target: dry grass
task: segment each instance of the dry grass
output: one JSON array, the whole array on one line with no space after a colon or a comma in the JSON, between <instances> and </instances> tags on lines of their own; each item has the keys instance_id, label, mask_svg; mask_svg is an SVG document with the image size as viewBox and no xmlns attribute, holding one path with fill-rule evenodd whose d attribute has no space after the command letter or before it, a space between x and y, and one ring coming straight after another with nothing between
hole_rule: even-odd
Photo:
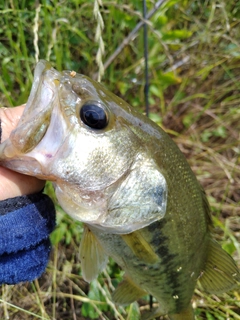
<instances>
[{"instance_id":1,"label":"dry grass","mask_svg":"<svg viewBox=\"0 0 240 320\"><path fill-rule=\"evenodd\" d=\"M232 254L240 266L240 107L240 46L239 37L240 15L240 3L233 1L192 1L177 1L164 10L164 14L157 13L152 19L149 34L149 47L150 81L152 85L150 90L151 114L172 136L188 159L191 166L206 191L213 212L215 228L215 236L227 251ZM38 319L137 319L138 307L136 303L126 308L118 309L111 303L110 293L115 285L120 281L122 273L112 260L105 273L90 286L82 280L78 252L82 227L63 214L59 208L59 225L54 235L54 248L47 271L40 279L30 283L13 286L5 286L1 287L0 319L23 320ZM86 74L94 74L98 70L94 60L98 44L94 44L94 32L96 25L92 12L93 7L81 1L72 1L69 6L63 1L60 6L57 2L47 8L46 4L41 8L37 32L39 39L40 55L43 59L48 55L58 69L67 68L78 70ZM11 1L9 7L1 7L0 12L6 24L1 26L2 51L0 55L2 64L2 77L0 81L1 101L3 105L17 104L26 101L31 81L29 68L34 66L34 54L33 36L31 29L34 25L35 10L33 2L24 16L17 1ZM109 87L139 109L143 102L143 76L142 41L140 35L126 47L106 71L103 80ZM131 4L126 1L122 7L116 2L110 3L103 1L102 15L105 22L105 28L102 35L106 50L106 58L110 55L138 21L139 2L135 1ZM206 295L197 289L193 301L198 320L235 320L240 319L240 293L236 291L218 297ZM20 26L26 33L22 37L13 30L9 30L10 23L14 23L16 28ZM144 300L140 300L141 310L148 303ZM170 32L176 30L185 30L182 35ZM84 32L89 36L90 44L84 37ZM20 62L25 65L19 69ZM28 44L26 52L24 42ZM45 25L41 22L45 17Z\"/></svg>"}]
</instances>

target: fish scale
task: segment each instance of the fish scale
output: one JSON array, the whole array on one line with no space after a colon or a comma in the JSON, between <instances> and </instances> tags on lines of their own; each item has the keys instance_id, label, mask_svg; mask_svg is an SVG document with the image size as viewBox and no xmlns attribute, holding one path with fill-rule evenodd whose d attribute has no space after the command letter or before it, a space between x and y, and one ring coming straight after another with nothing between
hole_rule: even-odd
<instances>
[{"instance_id":1,"label":"fish scale","mask_svg":"<svg viewBox=\"0 0 240 320\"><path fill-rule=\"evenodd\" d=\"M166 310L162 309L162 314L170 311L174 314L177 310L181 310L185 305L189 303L190 298L188 292L189 288L184 289L186 282L189 287L189 280L190 274L188 275L180 271L178 273L179 266L178 259L176 259L177 255L170 253L167 245L166 236L160 247L158 246L156 252L159 256L159 261L153 264L144 263L134 255L129 247L124 242L124 240L120 241L118 236L107 236L103 233L99 234L95 230L91 230L96 234L102 245L108 253L124 270L127 270L127 275L132 279L143 289L150 294L151 294L159 301L160 305L163 304ZM155 236L157 239L161 222L156 222L157 227L155 229L156 231ZM194 288L196 279L193 280L191 291ZM152 228L147 226L145 232L149 232L148 228ZM151 243L154 247L154 236Z\"/></svg>"},{"instance_id":2,"label":"fish scale","mask_svg":"<svg viewBox=\"0 0 240 320\"><path fill-rule=\"evenodd\" d=\"M205 194L183 155L173 141L161 128L146 117L138 113L125 102L110 92L102 85L84 76L72 71L59 72L51 67L49 62L41 60L36 66L33 85L26 107L18 125L7 140L0 144L0 164L21 173L52 181L59 203L68 214L85 225L80 247L80 255L83 278L89 282L97 277L106 265L110 255L125 272L124 278L113 293L113 299L116 304L129 304L147 294L154 296L159 303L159 308L143 313L143 319L151 319L161 315L168 315L171 320L194 320L194 313L190 302L198 279L203 290L216 294L239 288L240 278L239 270L233 260L213 238L210 230L212 226L210 208Z\"/></svg>"}]
</instances>

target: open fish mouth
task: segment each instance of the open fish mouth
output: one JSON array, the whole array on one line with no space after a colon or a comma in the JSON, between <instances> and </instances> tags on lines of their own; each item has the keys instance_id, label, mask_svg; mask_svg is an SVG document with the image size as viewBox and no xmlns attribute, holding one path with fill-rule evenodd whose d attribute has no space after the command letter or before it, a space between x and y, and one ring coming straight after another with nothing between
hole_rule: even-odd
<instances>
[{"instance_id":1,"label":"open fish mouth","mask_svg":"<svg viewBox=\"0 0 240 320\"><path fill-rule=\"evenodd\" d=\"M45 169L56 154L60 147L66 137L66 125L64 125L63 116L59 107L59 101L58 92L62 75L61 73L52 68L49 62L41 60L36 66L34 74L34 79L30 95L23 113L15 130L12 131L8 139L3 142L0 146L0 163L4 166L21 173L32 175L42 179L49 179L49 173L45 173ZM54 180L53 176L50 180Z\"/></svg>"}]
</instances>

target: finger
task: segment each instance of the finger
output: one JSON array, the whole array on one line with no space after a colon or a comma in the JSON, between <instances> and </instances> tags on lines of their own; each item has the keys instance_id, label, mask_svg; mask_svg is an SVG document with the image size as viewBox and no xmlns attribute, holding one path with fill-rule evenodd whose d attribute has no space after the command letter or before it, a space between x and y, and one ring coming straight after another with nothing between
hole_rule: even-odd
<instances>
[{"instance_id":1,"label":"finger","mask_svg":"<svg viewBox=\"0 0 240 320\"><path fill-rule=\"evenodd\" d=\"M41 180L15 172L3 167L0 167L0 201L9 198L11 198L23 195L32 194L41 191L44 187L45 183L46 182Z\"/></svg>"},{"instance_id":2,"label":"finger","mask_svg":"<svg viewBox=\"0 0 240 320\"><path fill-rule=\"evenodd\" d=\"M5 140L9 137L11 131L16 127L23 112L25 105L21 105L21 106L13 108L0 108L0 112L1 126L2 133L1 142Z\"/></svg>"}]
</instances>

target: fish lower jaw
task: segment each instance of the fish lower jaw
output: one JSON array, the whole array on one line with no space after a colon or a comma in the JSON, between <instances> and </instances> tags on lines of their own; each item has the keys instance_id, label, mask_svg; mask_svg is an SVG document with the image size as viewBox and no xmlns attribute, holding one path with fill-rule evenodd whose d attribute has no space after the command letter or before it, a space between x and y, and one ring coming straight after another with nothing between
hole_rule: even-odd
<instances>
[{"instance_id":1,"label":"fish lower jaw","mask_svg":"<svg viewBox=\"0 0 240 320\"><path fill-rule=\"evenodd\" d=\"M28 158L28 159L24 158L24 162L21 158L16 158L14 159L8 159L1 161L0 160L0 165L5 167L9 169L20 173L26 175L33 176L37 178L42 180L46 180L55 181L56 179L55 177L48 173L44 172L45 171L43 166L36 160L32 158Z\"/></svg>"},{"instance_id":2,"label":"fish lower jaw","mask_svg":"<svg viewBox=\"0 0 240 320\"><path fill-rule=\"evenodd\" d=\"M97 195L90 197L92 196L85 197L77 187L68 189L66 183L57 181L54 185L56 196L58 199L59 203L66 213L70 215L73 218L84 223L95 224L99 223L106 211L106 204L104 199L100 197L97 202Z\"/></svg>"}]
</instances>

